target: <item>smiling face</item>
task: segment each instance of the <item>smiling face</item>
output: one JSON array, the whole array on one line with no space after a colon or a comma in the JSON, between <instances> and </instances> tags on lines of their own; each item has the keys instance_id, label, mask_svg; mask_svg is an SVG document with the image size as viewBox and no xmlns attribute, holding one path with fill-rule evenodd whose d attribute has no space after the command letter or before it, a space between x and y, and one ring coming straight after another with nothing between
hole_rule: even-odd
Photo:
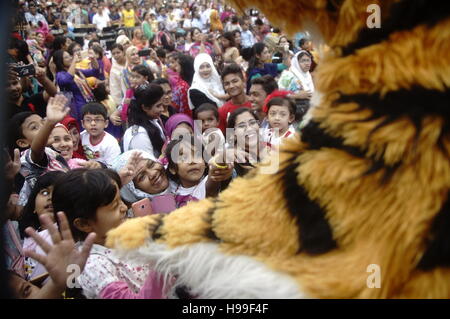
<instances>
[{"instance_id":1,"label":"smiling face","mask_svg":"<svg viewBox=\"0 0 450 319\"><path fill-rule=\"evenodd\" d=\"M60 152L61 156L66 160L72 159L73 155L73 150L74 146L72 138L69 132L65 128L61 127L55 127L52 131L49 139L49 143L56 151Z\"/></svg>"},{"instance_id":2,"label":"smiling face","mask_svg":"<svg viewBox=\"0 0 450 319\"><path fill-rule=\"evenodd\" d=\"M250 94L249 101L250 99L252 109L258 112L262 110L267 94L264 90L262 85L260 84L254 84L250 87L249 96Z\"/></svg>"},{"instance_id":3,"label":"smiling face","mask_svg":"<svg viewBox=\"0 0 450 319\"><path fill-rule=\"evenodd\" d=\"M248 112L244 112L236 117L235 125L234 130L235 128L235 137L240 148L248 150L256 150L258 146L259 140L259 124L253 115Z\"/></svg>"},{"instance_id":4,"label":"smiling face","mask_svg":"<svg viewBox=\"0 0 450 319\"><path fill-rule=\"evenodd\" d=\"M172 90L170 84L165 83L160 85L162 88L164 92L164 95L162 99L163 105L166 107L170 106L172 103Z\"/></svg>"},{"instance_id":5,"label":"smiling face","mask_svg":"<svg viewBox=\"0 0 450 319\"><path fill-rule=\"evenodd\" d=\"M147 114L148 117L152 119L156 119L160 118L160 116L164 111L164 102L163 104L164 95L160 100L153 105L151 106L147 106L143 105L141 106L143 111Z\"/></svg>"},{"instance_id":6,"label":"smiling face","mask_svg":"<svg viewBox=\"0 0 450 319\"><path fill-rule=\"evenodd\" d=\"M201 77L201 78L205 79L209 79L212 73L212 69L210 64L207 62L205 62L201 64L199 68L199 73Z\"/></svg>"},{"instance_id":7,"label":"smiling face","mask_svg":"<svg viewBox=\"0 0 450 319\"><path fill-rule=\"evenodd\" d=\"M158 194L166 190L169 185L169 182L163 166L160 164L151 160L147 160L147 164L136 176L133 181L135 187L144 192L150 194Z\"/></svg>"},{"instance_id":8,"label":"smiling face","mask_svg":"<svg viewBox=\"0 0 450 319\"><path fill-rule=\"evenodd\" d=\"M72 62L73 58L69 53L65 51L63 54L63 65L67 68L69 68Z\"/></svg>"},{"instance_id":9,"label":"smiling face","mask_svg":"<svg viewBox=\"0 0 450 319\"><path fill-rule=\"evenodd\" d=\"M224 88L227 94L229 94L231 98L236 97L244 93L245 83L237 73L232 73L234 74L229 74L224 77L223 82Z\"/></svg>"},{"instance_id":10,"label":"smiling face","mask_svg":"<svg viewBox=\"0 0 450 319\"><path fill-rule=\"evenodd\" d=\"M126 61L125 55L123 51L118 48L114 48L112 51L112 55L115 60L120 64L124 64Z\"/></svg>"},{"instance_id":11,"label":"smiling face","mask_svg":"<svg viewBox=\"0 0 450 319\"><path fill-rule=\"evenodd\" d=\"M202 34L200 30L196 29L194 29L194 31L192 33L191 37L193 42L200 42L201 40L201 36Z\"/></svg>"},{"instance_id":12,"label":"smiling face","mask_svg":"<svg viewBox=\"0 0 450 319\"><path fill-rule=\"evenodd\" d=\"M146 79L144 76L136 72L131 72L129 77L130 83L131 88L135 89L140 85L144 83L145 83Z\"/></svg>"},{"instance_id":13,"label":"smiling face","mask_svg":"<svg viewBox=\"0 0 450 319\"><path fill-rule=\"evenodd\" d=\"M140 58L138 54L138 49L135 47L131 48L128 48L126 52L127 52L127 62L131 65L136 65L140 64Z\"/></svg>"},{"instance_id":14,"label":"smiling face","mask_svg":"<svg viewBox=\"0 0 450 319\"><path fill-rule=\"evenodd\" d=\"M9 99L9 101L13 102L17 101L21 97L23 89L19 80L19 78L15 77L11 77L10 79L9 77L8 85L6 89L7 91L7 95Z\"/></svg>"}]
</instances>

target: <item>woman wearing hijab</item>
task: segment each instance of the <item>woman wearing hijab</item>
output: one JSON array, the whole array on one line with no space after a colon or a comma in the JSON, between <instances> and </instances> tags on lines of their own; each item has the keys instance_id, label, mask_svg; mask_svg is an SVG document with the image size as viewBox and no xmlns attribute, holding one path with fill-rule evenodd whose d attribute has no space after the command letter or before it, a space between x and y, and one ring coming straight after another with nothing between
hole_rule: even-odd
<instances>
[{"instance_id":1,"label":"woman wearing hijab","mask_svg":"<svg viewBox=\"0 0 450 319\"><path fill-rule=\"evenodd\" d=\"M189 109L193 110L205 103L210 103L216 105L217 107L221 107L228 96L225 94L221 80L221 79L215 67L211 56L205 53L201 53L194 59L194 76L192 84L188 92Z\"/></svg>"},{"instance_id":2,"label":"woman wearing hijab","mask_svg":"<svg viewBox=\"0 0 450 319\"><path fill-rule=\"evenodd\" d=\"M310 71L312 60L311 54L305 50L300 51L292 58L289 70L285 70L282 74L278 82L278 88L291 91L294 93L289 97L296 99L297 109L297 113L305 113L309 107L311 97L315 89L312 77Z\"/></svg>"}]
</instances>

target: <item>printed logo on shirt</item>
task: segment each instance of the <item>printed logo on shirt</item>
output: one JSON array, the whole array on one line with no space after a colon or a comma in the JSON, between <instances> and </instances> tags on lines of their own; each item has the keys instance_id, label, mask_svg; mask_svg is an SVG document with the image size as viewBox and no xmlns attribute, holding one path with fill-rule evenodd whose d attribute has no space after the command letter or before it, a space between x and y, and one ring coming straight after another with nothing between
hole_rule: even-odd
<instances>
[{"instance_id":1,"label":"printed logo on shirt","mask_svg":"<svg viewBox=\"0 0 450 319\"><path fill-rule=\"evenodd\" d=\"M100 158L101 156L99 151L95 151L95 152L92 150L86 145L83 146L83 147L85 155L88 160L94 160Z\"/></svg>"}]
</instances>

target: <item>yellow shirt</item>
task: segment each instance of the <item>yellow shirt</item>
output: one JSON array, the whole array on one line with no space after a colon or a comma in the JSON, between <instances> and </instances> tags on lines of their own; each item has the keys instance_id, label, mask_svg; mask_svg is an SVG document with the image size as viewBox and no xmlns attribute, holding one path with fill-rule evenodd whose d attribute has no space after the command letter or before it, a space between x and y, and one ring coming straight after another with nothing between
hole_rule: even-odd
<instances>
[{"instance_id":1,"label":"yellow shirt","mask_svg":"<svg viewBox=\"0 0 450 319\"><path fill-rule=\"evenodd\" d=\"M135 27L135 14L134 9L129 10L131 11L123 10L122 13L124 22L124 26L130 28Z\"/></svg>"}]
</instances>

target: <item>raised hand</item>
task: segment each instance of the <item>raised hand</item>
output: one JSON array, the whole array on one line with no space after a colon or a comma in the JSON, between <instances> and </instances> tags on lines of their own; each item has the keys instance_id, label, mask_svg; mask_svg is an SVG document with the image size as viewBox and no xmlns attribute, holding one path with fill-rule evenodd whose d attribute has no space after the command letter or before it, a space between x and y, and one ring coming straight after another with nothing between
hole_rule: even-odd
<instances>
[{"instance_id":1,"label":"raised hand","mask_svg":"<svg viewBox=\"0 0 450 319\"><path fill-rule=\"evenodd\" d=\"M13 180L15 177L19 172L21 167L20 158L20 153L19 149L14 149L14 160L12 161L10 156L8 152L5 150L7 161L5 165L5 179L9 181Z\"/></svg>"},{"instance_id":2,"label":"raised hand","mask_svg":"<svg viewBox=\"0 0 450 319\"><path fill-rule=\"evenodd\" d=\"M142 157L141 153L136 151L131 155L126 164L118 173L121 179L122 185L125 185L132 181L143 168L145 167L146 163L146 159Z\"/></svg>"},{"instance_id":3,"label":"raised hand","mask_svg":"<svg viewBox=\"0 0 450 319\"><path fill-rule=\"evenodd\" d=\"M55 286L62 289L66 288L67 279L70 274L67 270L69 265L77 265L80 269L80 274L83 270L96 236L94 233L89 234L85 240L81 251L77 248L73 239L67 219L63 211L57 214L60 225L61 232L59 232L57 226L53 224L49 216L45 215L40 216L41 225L49 231L53 244L49 243L44 239L32 228L28 227L25 231L43 250L46 254L46 256L37 253L33 251L25 250L25 255L34 259L45 267Z\"/></svg>"},{"instance_id":4,"label":"raised hand","mask_svg":"<svg viewBox=\"0 0 450 319\"><path fill-rule=\"evenodd\" d=\"M47 120L55 124L59 122L64 119L65 116L70 112L70 108L67 106L68 99L63 95L57 95L54 97L50 97L50 98L48 102L46 114L47 114Z\"/></svg>"}]
</instances>

